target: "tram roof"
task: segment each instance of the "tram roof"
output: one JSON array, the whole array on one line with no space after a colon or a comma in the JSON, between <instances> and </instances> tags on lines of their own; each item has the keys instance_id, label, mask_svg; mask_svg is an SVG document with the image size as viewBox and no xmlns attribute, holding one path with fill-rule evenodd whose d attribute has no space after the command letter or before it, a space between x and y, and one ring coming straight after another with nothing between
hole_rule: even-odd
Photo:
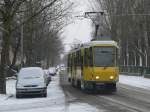
<instances>
[{"instance_id":1,"label":"tram roof","mask_svg":"<svg viewBox=\"0 0 150 112\"><path fill-rule=\"evenodd\" d=\"M86 48L93 46L105 46L109 45L117 47L119 47L117 43L118 42L116 42L112 40L104 40L106 41L102 40L100 41L91 41L87 43L84 44L83 47Z\"/></svg>"},{"instance_id":2,"label":"tram roof","mask_svg":"<svg viewBox=\"0 0 150 112\"><path fill-rule=\"evenodd\" d=\"M92 46L114 46L118 48L119 48L119 47L116 41L110 40L102 40L100 41L91 41L87 43L81 45L81 46L70 51L70 53L78 50L84 48L88 48Z\"/></svg>"}]
</instances>

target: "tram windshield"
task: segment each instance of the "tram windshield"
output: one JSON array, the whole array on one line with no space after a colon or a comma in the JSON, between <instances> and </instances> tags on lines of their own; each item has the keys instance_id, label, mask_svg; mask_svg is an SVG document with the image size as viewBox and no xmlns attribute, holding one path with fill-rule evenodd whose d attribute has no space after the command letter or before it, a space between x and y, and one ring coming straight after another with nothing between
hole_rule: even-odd
<instances>
[{"instance_id":1,"label":"tram windshield","mask_svg":"<svg viewBox=\"0 0 150 112\"><path fill-rule=\"evenodd\" d=\"M94 66L101 67L111 67L115 65L115 48L113 47L94 47Z\"/></svg>"}]
</instances>

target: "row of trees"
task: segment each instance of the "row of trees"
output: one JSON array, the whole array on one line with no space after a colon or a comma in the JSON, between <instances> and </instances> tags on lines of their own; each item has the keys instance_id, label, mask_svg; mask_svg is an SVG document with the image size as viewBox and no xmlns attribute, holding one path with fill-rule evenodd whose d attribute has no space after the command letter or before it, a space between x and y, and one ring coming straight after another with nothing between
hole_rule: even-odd
<instances>
[{"instance_id":1,"label":"row of trees","mask_svg":"<svg viewBox=\"0 0 150 112\"><path fill-rule=\"evenodd\" d=\"M111 35L112 39L117 41L120 45L120 64L123 65L150 66L150 1L148 0L96 0L94 1L97 5L94 10L103 11L104 15L98 16L96 17L99 17L99 22L100 23L99 34L107 35ZM104 16L102 20L100 17ZM103 24L101 22L103 20Z\"/></svg>"},{"instance_id":2,"label":"row of trees","mask_svg":"<svg viewBox=\"0 0 150 112\"><path fill-rule=\"evenodd\" d=\"M1 41L1 45L0 72L0 93L6 93L6 84L5 80L7 69L6 71L7 66L13 67L16 63L20 62L21 58L23 58L23 62L25 66L33 66L38 62L44 62L46 66L54 65L54 61L59 59L59 56L62 50L63 50L62 39L60 38L61 30L64 26L68 24L68 19L70 10L72 6L72 3L71 3L66 0L1 0L0 3L0 31Z\"/></svg>"}]
</instances>

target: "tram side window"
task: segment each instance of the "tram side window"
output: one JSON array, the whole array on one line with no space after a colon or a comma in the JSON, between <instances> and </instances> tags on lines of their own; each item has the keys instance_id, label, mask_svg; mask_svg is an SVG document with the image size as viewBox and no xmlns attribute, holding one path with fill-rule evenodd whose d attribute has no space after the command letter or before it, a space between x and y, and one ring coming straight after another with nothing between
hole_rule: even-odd
<instances>
[{"instance_id":1,"label":"tram side window","mask_svg":"<svg viewBox=\"0 0 150 112\"><path fill-rule=\"evenodd\" d=\"M74 68L76 64L75 55L76 54L73 54L73 64Z\"/></svg>"},{"instance_id":2,"label":"tram side window","mask_svg":"<svg viewBox=\"0 0 150 112\"><path fill-rule=\"evenodd\" d=\"M92 47L90 47L89 52L89 65L92 66L93 66L93 54Z\"/></svg>"},{"instance_id":3,"label":"tram side window","mask_svg":"<svg viewBox=\"0 0 150 112\"><path fill-rule=\"evenodd\" d=\"M84 59L83 61L83 56L80 50L80 65L82 70L83 68L83 63Z\"/></svg>"},{"instance_id":4,"label":"tram side window","mask_svg":"<svg viewBox=\"0 0 150 112\"><path fill-rule=\"evenodd\" d=\"M76 58L76 66L78 66L78 57L77 54L75 60Z\"/></svg>"},{"instance_id":5,"label":"tram side window","mask_svg":"<svg viewBox=\"0 0 150 112\"><path fill-rule=\"evenodd\" d=\"M77 51L77 66L80 66L81 64L81 60L80 51Z\"/></svg>"},{"instance_id":6,"label":"tram side window","mask_svg":"<svg viewBox=\"0 0 150 112\"><path fill-rule=\"evenodd\" d=\"M78 65L79 61L79 57L78 59L79 55L78 50L77 52L76 59L77 64L76 64L78 67L79 63Z\"/></svg>"},{"instance_id":7,"label":"tram side window","mask_svg":"<svg viewBox=\"0 0 150 112\"><path fill-rule=\"evenodd\" d=\"M76 54L74 58L75 62L75 68L77 65L77 58Z\"/></svg>"},{"instance_id":8,"label":"tram side window","mask_svg":"<svg viewBox=\"0 0 150 112\"><path fill-rule=\"evenodd\" d=\"M70 55L68 55L68 59L67 63L68 61L67 66L68 64L67 70L69 73L70 63Z\"/></svg>"},{"instance_id":9,"label":"tram side window","mask_svg":"<svg viewBox=\"0 0 150 112\"><path fill-rule=\"evenodd\" d=\"M77 65L77 55L75 53L74 58L74 67L78 66Z\"/></svg>"},{"instance_id":10,"label":"tram side window","mask_svg":"<svg viewBox=\"0 0 150 112\"><path fill-rule=\"evenodd\" d=\"M73 57L72 55L70 61L71 59L71 65L70 68L71 66L71 71L72 73L73 61Z\"/></svg>"},{"instance_id":11,"label":"tram side window","mask_svg":"<svg viewBox=\"0 0 150 112\"><path fill-rule=\"evenodd\" d=\"M88 48L85 48L84 53L84 65L87 66L88 66Z\"/></svg>"},{"instance_id":12,"label":"tram side window","mask_svg":"<svg viewBox=\"0 0 150 112\"><path fill-rule=\"evenodd\" d=\"M119 64L119 51L116 47L116 66L120 65Z\"/></svg>"},{"instance_id":13,"label":"tram side window","mask_svg":"<svg viewBox=\"0 0 150 112\"><path fill-rule=\"evenodd\" d=\"M80 67L81 63L81 51L79 51L78 60L78 64Z\"/></svg>"},{"instance_id":14,"label":"tram side window","mask_svg":"<svg viewBox=\"0 0 150 112\"><path fill-rule=\"evenodd\" d=\"M73 65L75 68L76 64L76 58L74 53L73 55Z\"/></svg>"}]
</instances>

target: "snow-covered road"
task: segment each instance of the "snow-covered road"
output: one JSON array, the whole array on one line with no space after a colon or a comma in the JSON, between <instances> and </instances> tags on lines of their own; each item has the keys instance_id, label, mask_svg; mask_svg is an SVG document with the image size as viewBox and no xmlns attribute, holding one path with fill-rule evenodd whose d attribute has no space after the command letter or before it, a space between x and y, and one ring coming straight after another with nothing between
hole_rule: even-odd
<instances>
[{"instance_id":1,"label":"snow-covered road","mask_svg":"<svg viewBox=\"0 0 150 112\"><path fill-rule=\"evenodd\" d=\"M104 109L98 109L97 106L94 105L89 103L89 101L86 102L78 101L79 100L75 98L77 97L73 97L71 91L70 93L65 92L68 94L69 98L70 99L66 99L64 92L61 87L59 83L59 75L53 77L51 82L48 87L48 94L47 98L38 97L32 98L26 98L16 99L15 96L15 80L8 80L7 83L7 95L0 95L0 112L43 112L41 111L48 112L100 112L98 111L103 112L106 110ZM119 83L132 86L133 88L135 87L142 88L146 90L150 90L150 79L147 79L142 77L130 76L120 75ZM122 94L124 94L120 84L117 84L120 86L118 92L115 96L99 96L97 97L96 95L96 99L100 98L102 99L103 98L106 100L110 99L109 97L112 99L115 97L119 99L119 95ZM73 90L73 87L72 90L76 92L76 90ZM129 89L129 87L125 88L128 89ZM81 93L79 92L79 94L83 94ZM88 97L92 97L94 96L90 96ZM144 96L142 99L145 98ZM7 97L10 96L12 97Z\"/></svg>"}]
</instances>

